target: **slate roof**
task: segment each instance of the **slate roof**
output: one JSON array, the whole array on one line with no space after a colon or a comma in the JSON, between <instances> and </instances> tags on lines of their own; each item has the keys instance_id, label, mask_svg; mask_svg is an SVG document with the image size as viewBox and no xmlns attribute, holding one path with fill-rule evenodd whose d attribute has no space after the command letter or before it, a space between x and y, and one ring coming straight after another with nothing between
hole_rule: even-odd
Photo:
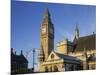
<instances>
[{"instance_id":1,"label":"slate roof","mask_svg":"<svg viewBox=\"0 0 100 75\"><path fill-rule=\"evenodd\" d=\"M91 62L94 61L92 62L96 61L96 57L97 56L93 55L91 56L86 60L89 62Z\"/></svg>"},{"instance_id":2,"label":"slate roof","mask_svg":"<svg viewBox=\"0 0 100 75\"><path fill-rule=\"evenodd\" d=\"M14 61L17 63L28 63L28 61L23 54L21 55L17 55L13 53L11 53L11 59L12 63Z\"/></svg>"},{"instance_id":3,"label":"slate roof","mask_svg":"<svg viewBox=\"0 0 100 75\"><path fill-rule=\"evenodd\" d=\"M78 63L78 65L81 61L75 57L62 54L56 52L57 55L61 58L68 62L73 63Z\"/></svg>"},{"instance_id":4,"label":"slate roof","mask_svg":"<svg viewBox=\"0 0 100 75\"><path fill-rule=\"evenodd\" d=\"M85 47L85 50L95 50L96 48L96 34L92 34L92 35L85 36L83 37L79 37L79 39L78 40L74 40L74 42L72 43L74 43L73 47L73 51L79 51L84 50Z\"/></svg>"}]
</instances>

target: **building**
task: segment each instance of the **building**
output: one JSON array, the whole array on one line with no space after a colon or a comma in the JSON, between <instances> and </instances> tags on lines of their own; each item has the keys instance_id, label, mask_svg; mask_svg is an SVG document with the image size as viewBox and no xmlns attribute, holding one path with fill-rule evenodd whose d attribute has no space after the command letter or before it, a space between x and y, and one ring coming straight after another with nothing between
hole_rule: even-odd
<instances>
[{"instance_id":1,"label":"building","mask_svg":"<svg viewBox=\"0 0 100 75\"><path fill-rule=\"evenodd\" d=\"M70 40L69 42L68 39L64 38L66 39L64 39L61 41L60 41L56 44L57 52L65 55L68 55L69 51L72 51L73 49L73 44Z\"/></svg>"},{"instance_id":2,"label":"building","mask_svg":"<svg viewBox=\"0 0 100 75\"><path fill-rule=\"evenodd\" d=\"M13 49L12 47L11 50L11 74L17 74L22 73L26 73L28 68L28 61L23 54L22 50L20 55L16 55L16 51L14 54Z\"/></svg>"},{"instance_id":3,"label":"building","mask_svg":"<svg viewBox=\"0 0 100 75\"><path fill-rule=\"evenodd\" d=\"M54 48L54 27L52 22L51 21L50 14L47 8L46 10L46 14L45 12L43 23L41 24L40 35L40 45L39 58L39 63L43 63L41 62L46 61L51 52Z\"/></svg>"},{"instance_id":4,"label":"building","mask_svg":"<svg viewBox=\"0 0 100 75\"><path fill-rule=\"evenodd\" d=\"M77 25L76 26L75 32L75 36L73 41L69 41L68 39L65 39L57 43L57 49L55 52L54 47L54 26L51 20L51 16L47 7L44 17L43 21L40 28L40 42L41 46L40 44L39 57L39 72L52 72L67 71L84 70L88 70L92 69L92 70L96 68L96 50L95 46L96 42L96 34L93 33L93 34L85 36L80 37L79 33L79 29Z\"/></svg>"},{"instance_id":5,"label":"building","mask_svg":"<svg viewBox=\"0 0 100 75\"><path fill-rule=\"evenodd\" d=\"M72 56L77 58L81 60L83 64L83 70L85 70L90 69L88 70L92 69L96 69L96 34L93 33L93 34L85 36L79 37L79 30L77 26L76 25L75 33L75 37L73 41L71 42L72 41L68 41L68 39L65 39L57 43L57 52L62 53L66 55Z\"/></svg>"},{"instance_id":6,"label":"building","mask_svg":"<svg viewBox=\"0 0 100 75\"><path fill-rule=\"evenodd\" d=\"M70 56L59 53L52 51L49 56L47 60L42 63L41 66L40 71L43 72L54 72L67 71L77 70L81 70L82 69L81 62L80 60L75 57Z\"/></svg>"},{"instance_id":7,"label":"building","mask_svg":"<svg viewBox=\"0 0 100 75\"><path fill-rule=\"evenodd\" d=\"M88 35L80 37L79 34L79 30L77 26L76 29L75 34L76 32L75 37L73 41L73 50L69 52L69 55L72 56L76 57L81 60L83 61L83 68L84 70L88 69L96 69L96 34L95 33ZM93 68L92 67L90 68L91 65L89 64L92 63ZM85 65L84 63L85 61Z\"/></svg>"}]
</instances>

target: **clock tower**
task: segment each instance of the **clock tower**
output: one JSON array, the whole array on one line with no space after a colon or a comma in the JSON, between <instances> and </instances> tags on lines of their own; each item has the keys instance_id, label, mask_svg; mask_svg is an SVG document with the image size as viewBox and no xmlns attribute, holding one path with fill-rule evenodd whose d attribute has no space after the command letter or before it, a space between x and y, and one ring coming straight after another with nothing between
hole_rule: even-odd
<instances>
[{"instance_id":1,"label":"clock tower","mask_svg":"<svg viewBox=\"0 0 100 75\"><path fill-rule=\"evenodd\" d=\"M46 61L48 57L52 50L54 50L54 28L53 24L51 20L50 14L48 8L46 8L46 10L43 21L40 28L40 49L39 53L40 55L39 62L41 62Z\"/></svg>"}]
</instances>

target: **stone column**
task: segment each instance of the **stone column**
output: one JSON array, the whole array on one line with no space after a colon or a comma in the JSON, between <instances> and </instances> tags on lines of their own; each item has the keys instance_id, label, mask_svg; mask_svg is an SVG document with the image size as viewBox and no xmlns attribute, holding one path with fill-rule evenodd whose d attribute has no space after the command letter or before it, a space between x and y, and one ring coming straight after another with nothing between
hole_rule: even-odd
<instances>
[{"instance_id":1,"label":"stone column","mask_svg":"<svg viewBox=\"0 0 100 75\"><path fill-rule=\"evenodd\" d=\"M52 63L52 72L54 72L54 65Z\"/></svg>"},{"instance_id":2,"label":"stone column","mask_svg":"<svg viewBox=\"0 0 100 75\"><path fill-rule=\"evenodd\" d=\"M87 58L87 53L84 47L83 58L83 70L87 70L88 69Z\"/></svg>"}]
</instances>

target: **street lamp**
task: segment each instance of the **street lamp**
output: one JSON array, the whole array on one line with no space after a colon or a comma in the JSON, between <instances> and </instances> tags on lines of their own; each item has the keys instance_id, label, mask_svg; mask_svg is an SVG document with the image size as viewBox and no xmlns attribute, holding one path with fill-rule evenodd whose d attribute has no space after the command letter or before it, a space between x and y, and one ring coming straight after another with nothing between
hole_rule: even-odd
<instances>
[{"instance_id":1,"label":"street lamp","mask_svg":"<svg viewBox=\"0 0 100 75\"><path fill-rule=\"evenodd\" d=\"M35 61L35 52L40 49L37 48L32 48L34 49L29 50L26 55L26 58L28 58L28 56L32 51L33 59L32 58L33 64L32 62L33 65L32 71L33 73L35 69L34 66L36 64Z\"/></svg>"}]
</instances>

